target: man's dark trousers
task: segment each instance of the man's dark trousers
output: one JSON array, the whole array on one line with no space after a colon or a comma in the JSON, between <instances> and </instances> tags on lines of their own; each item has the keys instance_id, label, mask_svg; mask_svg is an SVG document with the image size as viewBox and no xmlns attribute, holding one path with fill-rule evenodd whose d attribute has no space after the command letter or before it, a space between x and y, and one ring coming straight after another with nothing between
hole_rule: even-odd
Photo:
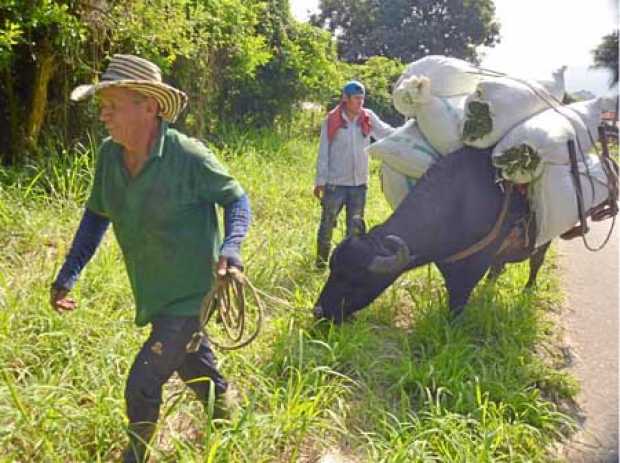
<instances>
[{"instance_id":1,"label":"man's dark trousers","mask_svg":"<svg viewBox=\"0 0 620 463\"><path fill-rule=\"evenodd\" d=\"M143 461L146 451L144 442L148 442L152 436L159 416L162 399L162 387L176 371L204 404L208 401L210 382L214 383L216 396L225 392L228 385L217 369L215 356L205 339L201 344L197 352L187 353L187 346L195 332L199 330L199 317L162 317L153 321L151 334L138 353L130 370L125 391L126 404L129 421L130 445L125 456L125 462Z\"/></svg>"}]
</instances>

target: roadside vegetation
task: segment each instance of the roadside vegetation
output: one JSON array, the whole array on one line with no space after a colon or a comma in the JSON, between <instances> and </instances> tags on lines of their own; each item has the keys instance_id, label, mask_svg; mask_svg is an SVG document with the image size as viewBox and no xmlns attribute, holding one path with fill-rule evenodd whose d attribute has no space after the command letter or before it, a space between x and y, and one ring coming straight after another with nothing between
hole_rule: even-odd
<instances>
[{"instance_id":1,"label":"roadside vegetation","mask_svg":"<svg viewBox=\"0 0 620 463\"><path fill-rule=\"evenodd\" d=\"M523 293L528 264L512 265L493 287L480 285L460 322L450 323L442 280L437 270L429 266L407 274L352 322L339 327L314 322L310 310L327 275L313 270L315 236L320 207L311 195L317 135L315 125L298 123L285 129L254 130L226 129L212 145L249 192L255 218L244 252L247 274L257 287L283 301L278 303L267 299L267 319L259 339L243 350L219 354L223 372L234 382L242 398L242 411L228 423L213 424L179 381L170 382L165 391L164 415L154 452L155 461L212 462L312 462L332 448L358 462L473 461L550 461L552 446L575 425L564 406L577 391L574 382L558 369L562 366L553 319L560 305L552 258L543 266L536 291ZM87 194L93 170L93 146L80 144L69 152L50 152L44 159L0 172L0 461L90 462L115 460L125 443L124 383L131 360L148 333L133 326L134 309L121 257L111 230L73 292L81 305L75 313L59 317L48 304L48 288L67 251ZM380 223L391 213L379 189L377 165L373 165L367 218L370 226ZM343 223L335 237L343 237Z\"/></svg>"}]
</instances>

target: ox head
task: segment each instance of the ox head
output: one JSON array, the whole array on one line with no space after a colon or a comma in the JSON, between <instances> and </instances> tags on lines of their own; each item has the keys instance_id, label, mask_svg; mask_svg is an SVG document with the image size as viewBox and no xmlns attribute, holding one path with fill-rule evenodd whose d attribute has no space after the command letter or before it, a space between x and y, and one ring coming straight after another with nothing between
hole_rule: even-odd
<instances>
[{"instance_id":1,"label":"ox head","mask_svg":"<svg viewBox=\"0 0 620 463\"><path fill-rule=\"evenodd\" d=\"M338 323L356 311L367 306L404 271L411 267L413 261L407 245L402 238L394 235L388 235L382 238L363 234L345 239L334 251L330 260L330 274L314 307L314 314L316 318L326 318Z\"/></svg>"}]
</instances>

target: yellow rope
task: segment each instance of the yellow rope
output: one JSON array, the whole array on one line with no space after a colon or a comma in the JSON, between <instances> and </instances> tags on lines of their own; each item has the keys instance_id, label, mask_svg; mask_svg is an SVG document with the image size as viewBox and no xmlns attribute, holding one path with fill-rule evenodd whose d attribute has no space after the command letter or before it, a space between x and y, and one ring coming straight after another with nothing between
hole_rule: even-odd
<instances>
[{"instance_id":1,"label":"yellow rope","mask_svg":"<svg viewBox=\"0 0 620 463\"><path fill-rule=\"evenodd\" d=\"M188 353L197 351L203 338L206 337L211 344L223 350L235 350L246 346L257 337L261 329L264 313L264 305L259 295L260 291L254 287L247 277L239 270L233 267L229 269L225 277L218 277L216 285L205 297L202 302L200 316L200 330L194 334L187 346ZM247 311L245 294L248 289L256 305L256 327L246 338L246 321ZM223 344L208 336L207 327L208 323L215 314L217 322L221 324L227 337L232 344Z\"/></svg>"}]
</instances>

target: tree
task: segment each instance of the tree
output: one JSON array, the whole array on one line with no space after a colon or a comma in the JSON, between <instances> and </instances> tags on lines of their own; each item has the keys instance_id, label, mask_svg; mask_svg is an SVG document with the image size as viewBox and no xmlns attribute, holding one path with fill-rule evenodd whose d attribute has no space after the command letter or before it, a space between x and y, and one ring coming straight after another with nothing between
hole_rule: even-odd
<instances>
[{"instance_id":1,"label":"tree","mask_svg":"<svg viewBox=\"0 0 620 463\"><path fill-rule=\"evenodd\" d=\"M611 72L610 88L617 85L619 77L619 49L619 31L617 30L603 37L602 41L593 52L594 65L591 67L605 69Z\"/></svg>"},{"instance_id":2,"label":"tree","mask_svg":"<svg viewBox=\"0 0 620 463\"><path fill-rule=\"evenodd\" d=\"M134 0L126 3L117 2L109 18L115 22L109 24L110 52L133 53L154 61L162 68L169 82L184 90L189 96L189 109L182 114L179 124L188 133L200 137L213 130L227 114L227 100L222 98L233 81L255 78L258 67L269 61L273 53L268 49L266 38L256 33L264 7L263 2L242 0Z\"/></svg>"},{"instance_id":3,"label":"tree","mask_svg":"<svg viewBox=\"0 0 620 463\"><path fill-rule=\"evenodd\" d=\"M227 89L223 92L220 107L227 109L229 115L225 118L260 126L271 125L277 117L290 118L299 104L305 100L320 101L327 99L332 89L334 81L338 80L337 57L333 39L329 33L312 25L298 22L291 16L289 0L268 0L257 29L257 33L266 40L268 49L272 51L272 57L256 69L256 75L238 76L227 81Z\"/></svg>"},{"instance_id":4,"label":"tree","mask_svg":"<svg viewBox=\"0 0 620 463\"><path fill-rule=\"evenodd\" d=\"M328 31L292 19L288 0L133 0L122 2L109 0L0 0L0 162L13 163L26 159L31 154L43 154L42 146L54 148L81 140L96 126L96 107L92 104L70 105L69 94L76 85L97 80L111 54L132 53L154 61L163 69L165 80L189 93L191 103L178 122L182 129L194 136L203 137L213 133L221 122L232 121L270 126L278 118L290 116L300 101L326 98L334 80L338 79L335 44Z\"/></svg>"},{"instance_id":5,"label":"tree","mask_svg":"<svg viewBox=\"0 0 620 463\"><path fill-rule=\"evenodd\" d=\"M34 2L30 1L7 0L0 8L0 107L4 107L6 111L0 113L0 142L5 150L12 154L13 161L17 154L35 147L44 122L47 109L50 84L64 60L80 48L85 39L85 30L79 16L82 10L78 1L59 1L43 0Z\"/></svg>"},{"instance_id":6,"label":"tree","mask_svg":"<svg viewBox=\"0 0 620 463\"><path fill-rule=\"evenodd\" d=\"M405 67L400 61L378 56L369 59L363 64L355 64L341 63L342 80L332 87L333 92L329 107L333 107L340 99L342 86L346 81L353 79L358 80L363 83L366 89L365 105L374 111L384 120L394 126L399 126L403 124L403 116L395 110L392 100L392 88L402 73Z\"/></svg>"},{"instance_id":7,"label":"tree","mask_svg":"<svg viewBox=\"0 0 620 463\"><path fill-rule=\"evenodd\" d=\"M382 56L399 59L404 62L409 62L430 54L442 54L477 62L478 58L476 47L480 45L493 46L499 39L499 25L495 19L495 9L493 0L320 0L320 13L310 17L313 24L328 28L337 38L339 55L344 61L362 63L372 56Z\"/></svg>"},{"instance_id":8,"label":"tree","mask_svg":"<svg viewBox=\"0 0 620 463\"><path fill-rule=\"evenodd\" d=\"M84 135L96 119L93 105L69 105L69 93L77 84L96 80L109 56L114 53L134 53L156 62L164 71L168 80L189 92L193 100L184 122L193 134L200 135L218 106L208 104L219 91L220 73L254 75L257 66L267 61L272 54L265 47L265 39L255 32L263 4L258 1L236 0L134 0L127 2L114 2L110 0L5 0L0 7L0 162L14 163L33 153L39 153L40 135L44 126L47 133L60 134L63 143Z\"/></svg>"}]
</instances>

